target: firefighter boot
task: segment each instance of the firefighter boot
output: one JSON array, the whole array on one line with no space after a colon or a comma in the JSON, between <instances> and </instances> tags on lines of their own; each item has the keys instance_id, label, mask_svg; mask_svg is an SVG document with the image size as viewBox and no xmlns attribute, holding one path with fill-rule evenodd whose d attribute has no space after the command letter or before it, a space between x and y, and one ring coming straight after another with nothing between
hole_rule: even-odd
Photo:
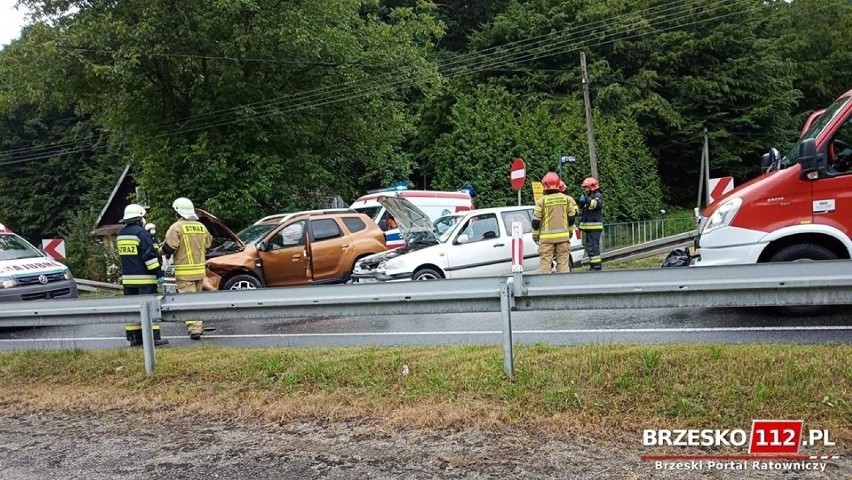
<instances>
[{"instance_id":1,"label":"firefighter boot","mask_svg":"<svg viewBox=\"0 0 852 480\"><path fill-rule=\"evenodd\" d=\"M153 327L153 337L155 346L161 346L169 344L169 340L161 338L161 330L159 324L155 324Z\"/></svg>"},{"instance_id":2,"label":"firefighter boot","mask_svg":"<svg viewBox=\"0 0 852 480\"><path fill-rule=\"evenodd\" d=\"M199 340L203 332L203 325L202 321L186 321L185 324L186 324L189 337L193 340Z\"/></svg>"},{"instance_id":3,"label":"firefighter boot","mask_svg":"<svg viewBox=\"0 0 852 480\"><path fill-rule=\"evenodd\" d=\"M128 340L131 347L138 346L142 346L142 334L141 325L137 324L126 324L125 327L126 339Z\"/></svg>"}]
</instances>

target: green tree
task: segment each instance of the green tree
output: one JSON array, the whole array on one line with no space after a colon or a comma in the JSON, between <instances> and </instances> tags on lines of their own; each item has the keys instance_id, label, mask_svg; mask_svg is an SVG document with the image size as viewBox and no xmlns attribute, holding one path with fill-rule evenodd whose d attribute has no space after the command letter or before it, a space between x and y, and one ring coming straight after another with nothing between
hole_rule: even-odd
<instances>
[{"instance_id":1,"label":"green tree","mask_svg":"<svg viewBox=\"0 0 852 480\"><path fill-rule=\"evenodd\" d=\"M577 153L578 163L565 165L562 176L571 194L579 196L581 180L589 175L588 156L577 152L585 152L587 147L582 105L579 101L543 96L520 96L498 86L481 86L472 94L458 93L449 118L450 130L440 135L432 152L431 167L435 188L457 189L469 181L481 191L476 203L483 207L515 204L517 195L509 186L509 166L513 157L523 157L527 166L528 183L522 194L524 203L530 204L533 198L529 182L540 179L546 172L556 168L556 151ZM643 144L643 138L636 122L629 119L622 119L600 114L596 121L602 188L607 196L607 220L648 218L658 212L662 198L654 161Z\"/></svg>"},{"instance_id":2,"label":"green tree","mask_svg":"<svg viewBox=\"0 0 852 480\"><path fill-rule=\"evenodd\" d=\"M61 2L29 0L25 2L54 25L39 51L28 50L38 64L54 64L69 77L59 85L77 99L77 109L110 133L112 141L123 145L153 206L168 206L176 196L187 196L234 224L245 224L266 213L316 205L334 192L350 198L360 191L411 171L411 157L400 148L413 126L404 103L418 83L435 77L434 66L426 57L441 32L430 5L395 9L384 19L362 12L360 0L340 0L288 3L266 0L172 2L83 0ZM47 86L45 75L17 77L25 90L38 91Z\"/></svg>"},{"instance_id":3,"label":"green tree","mask_svg":"<svg viewBox=\"0 0 852 480\"><path fill-rule=\"evenodd\" d=\"M852 2L844 0L774 1L775 13L772 17L770 33L777 34L781 51L787 62L785 67L794 77L794 86L804 94L798 108L799 112L806 113L826 106L851 87L849 80L852 76L852 47L849 40L852 36Z\"/></svg>"},{"instance_id":4,"label":"green tree","mask_svg":"<svg viewBox=\"0 0 852 480\"><path fill-rule=\"evenodd\" d=\"M670 203L687 204L694 196L702 131L706 126L711 136L711 174L735 175L741 180L758 172L759 154L782 139L795 138L796 127L789 114L799 97L792 87L793 77L772 34L768 33L770 6L756 0L736 0L722 3L709 0L674 2L638 0L620 1L544 1L536 2L515 2L475 39L474 46L479 50L501 46L505 52L510 42L543 35L548 39L503 62L503 72L488 71L478 74L518 92L546 92L582 98L578 61L580 50L587 52L592 97L596 108L613 116L636 118L651 152L657 159Z\"/></svg>"}]
</instances>

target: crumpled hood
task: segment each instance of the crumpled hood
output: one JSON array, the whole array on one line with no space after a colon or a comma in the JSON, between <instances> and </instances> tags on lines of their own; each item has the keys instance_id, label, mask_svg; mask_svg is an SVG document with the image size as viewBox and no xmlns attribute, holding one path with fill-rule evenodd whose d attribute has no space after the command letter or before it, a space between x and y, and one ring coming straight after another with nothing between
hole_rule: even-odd
<instances>
[{"instance_id":1,"label":"crumpled hood","mask_svg":"<svg viewBox=\"0 0 852 480\"><path fill-rule=\"evenodd\" d=\"M416 233L425 232L435 239L435 243L439 243L438 237L431 219L425 213L415 206L402 196L381 196L376 200L383 205L391 215L393 215L397 222L401 233L408 243L412 235Z\"/></svg>"}]
</instances>

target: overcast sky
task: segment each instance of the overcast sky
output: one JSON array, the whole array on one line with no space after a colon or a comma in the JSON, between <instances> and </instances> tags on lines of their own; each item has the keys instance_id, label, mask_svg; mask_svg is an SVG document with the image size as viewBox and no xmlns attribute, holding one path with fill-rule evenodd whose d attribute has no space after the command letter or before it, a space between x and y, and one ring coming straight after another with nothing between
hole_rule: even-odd
<instances>
[{"instance_id":1,"label":"overcast sky","mask_svg":"<svg viewBox=\"0 0 852 480\"><path fill-rule=\"evenodd\" d=\"M16 0L0 0L0 46L5 46L12 40L19 37L21 28L24 24L25 20L25 11L15 9Z\"/></svg>"}]
</instances>

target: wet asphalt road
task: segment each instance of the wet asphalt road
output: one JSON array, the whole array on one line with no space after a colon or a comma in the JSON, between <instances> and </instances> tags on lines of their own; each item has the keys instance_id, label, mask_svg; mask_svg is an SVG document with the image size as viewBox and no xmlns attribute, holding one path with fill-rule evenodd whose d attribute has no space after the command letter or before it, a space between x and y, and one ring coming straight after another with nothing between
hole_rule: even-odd
<instances>
[{"instance_id":1,"label":"wet asphalt road","mask_svg":"<svg viewBox=\"0 0 852 480\"><path fill-rule=\"evenodd\" d=\"M515 343L543 342L552 344L629 343L655 344L680 343L852 343L852 307L838 307L823 315L808 317L782 316L770 310L758 308L658 309L545 312L513 312L513 338ZM163 323L163 333L172 346L196 346L207 344L253 347L288 346L319 346L502 344L502 321L499 313L475 313L470 314L362 317L331 317L275 320L208 322L205 327L215 327L215 331L207 331L200 342L189 340L181 323ZM88 325L80 326L0 329L0 350L58 348L118 348L127 346L121 325Z\"/></svg>"}]
</instances>

